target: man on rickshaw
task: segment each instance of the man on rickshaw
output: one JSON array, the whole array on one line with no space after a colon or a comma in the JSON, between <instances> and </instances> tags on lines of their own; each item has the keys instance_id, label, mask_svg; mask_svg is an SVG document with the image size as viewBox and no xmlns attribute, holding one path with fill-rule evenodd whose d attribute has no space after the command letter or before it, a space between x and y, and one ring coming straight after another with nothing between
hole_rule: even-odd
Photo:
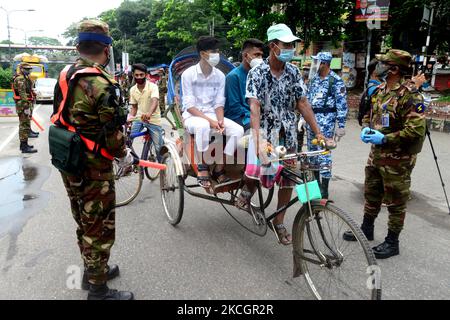
<instances>
[{"instance_id":1,"label":"man on rickshaw","mask_svg":"<svg viewBox=\"0 0 450 320\"><path fill-rule=\"evenodd\" d=\"M205 160L205 155L209 154L211 134L213 130L228 137L223 153L227 156L233 157L236 149L238 140L243 136L244 132L243 128L238 124L231 120L224 117L225 93L225 76L219 69L215 68L220 61L219 46L219 42L216 38L208 36L199 37L196 47L200 58L200 62L184 71L182 75L182 99L184 124L187 131L195 136L195 143L197 151L198 182L200 186L209 189L211 185L209 174L209 168ZM224 161L218 161L213 172L213 178L220 184L225 184L231 180L226 176L224 168Z\"/></svg>"},{"instance_id":2,"label":"man on rickshaw","mask_svg":"<svg viewBox=\"0 0 450 320\"><path fill-rule=\"evenodd\" d=\"M244 128L244 132L250 129L250 108L245 97L246 93L246 84L248 72L253 68L263 62L263 55L264 43L257 39L247 39L244 43L241 50L242 54L242 62L239 66L227 74L226 79L225 94L226 98L225 109L225 116L239 124Z\"/></svg>"},{"instance_id":3,"label":"man on rickshaw","mask_svg":"<svg viewBox=\"0 0 450 320\"><path fill-rule=\"evenodd\" d=\"M304 92L302 77L298 68L290 63L295 53L295 42L301 39L294 36L289 27L283 24L278 24L269 28L267 32L270 52L269 57L249 72L247 80L246 97L249 103L251 112L252 143L249 147L249 152L257 152L260 164L247 163L245 178L246 184L236 202L237 206L244 210L248 210L251 198L256 190L256 180L259 180L265 170L260 169L269 166L266 149L268 143L275 147L279 145L284 145L289 153L295 153L297 149L297 116L294 110L297 108L311 128L318 140L325 140L316 122L314 114ZM278 194L278 210L290 202L294 183L279 176L277 180L280 188ZM285 212L282 212L273 219L272 224L280 243L287 245L291 244L292 239L283 223ZM284 161L283 165L294 170L297 166L296 161Z\"/></svg>"}]
</instances>

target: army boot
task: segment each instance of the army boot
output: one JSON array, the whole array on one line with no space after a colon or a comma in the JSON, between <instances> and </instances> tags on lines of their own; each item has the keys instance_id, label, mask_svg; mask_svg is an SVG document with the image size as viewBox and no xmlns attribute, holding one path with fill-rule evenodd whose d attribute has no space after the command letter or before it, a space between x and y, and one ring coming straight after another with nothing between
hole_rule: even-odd
<instances>
[{"instance_id":1,"label":"army boot","mask_svg":"<svg viewBox=\"0 0 450 320\"><path fill-rule=\"evenodd\" d=\"M20 144L20 149L22 153L37 153L37 150L32 148L28 145L27 141L21 141Z\"/></svg>"},{"instance_id":2,"label":"army boot","mask_svg":"<svg viewBox=\"0 0 450 320\"><path fill-rule=\"evenodd\" d=\"M87 298L87 300L134 300L134 296L132 292L126 291L120 291L113 289L109 289L107 285L106 284L98 285L92 285L91 283L89 290Z\"/></svg>"},{"instance_id":3,"label":"army boot","mask_svg":"<svg viewBox=\"0 0 450 320\"><path fill-rule=\"evenodd\" d=\"M107 280L111 280L119 276L120 274L119 266L117 265L110 265L112 266L107 266L107 273L106 271L107 276ZM85 268L83 275L81 288L84 290L89 290L90 284L88 281L88 275L86 270Z\"/></svg>"},{"instance_id":4,"label":"army boot","mask_svg":"<svg viewBox=\"0 0 450 320\"><path fill-rule=\"evenodd\" d=\"M370 241L374 240L374 219L371 217L364 216L362 226L361 224L361 229L368 240ZM344 240L349 241L358 241L351 230L344 232L343 237Z\"/></svg>"},{"instance_id":5,"label":"army boot","mask_svg":"<svg viewBox=\"0 0 450 320\"><path fill-rule=\"evenodd\" d=\"M39 137L39 133L38 132L34 132L34 131L30 129L28 136L30 138L37 138Z\"/></svg>"},{"instance_id":6,"label":"army boot","mask_svg":"<svg viewBox=\"0 0 450 320\"><path fill-rule=\"evenodd\" d=\"M377 246L372 248L377 259L384 259L397 255L399 255L399 239L398 241L399 234L394 232L390 230L388 230L388 234L383 243Z\"/></svg>"}]
</instances>

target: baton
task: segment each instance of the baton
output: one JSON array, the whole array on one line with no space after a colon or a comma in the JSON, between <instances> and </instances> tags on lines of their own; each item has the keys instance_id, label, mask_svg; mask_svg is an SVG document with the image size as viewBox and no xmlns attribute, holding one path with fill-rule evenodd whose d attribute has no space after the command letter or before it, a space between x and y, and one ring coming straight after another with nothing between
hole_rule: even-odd
<instances>
[{"instance_id":1,"label":"baton","mask_svg":"<svg viewBox=\"0 0 450 320\"><path fill-rule=\"evenodd\" d=\"M43 132L44 130L44 129L34 117L32 116L31 118L32 120L36 125L39 129L39 130Z\"/></svg>"},{"instance_id":2,"label":"baton","mask_svg":"<svg viewBox=\"0 0 450 320\"><path fill-rule=\"evenodd\" d=\"M153 168L153 169L166 170L167 166L166 165L154 162L152 162L144 160L139 160L137 164L138 165L142 167Z\"/></svg>"}]
</instances>

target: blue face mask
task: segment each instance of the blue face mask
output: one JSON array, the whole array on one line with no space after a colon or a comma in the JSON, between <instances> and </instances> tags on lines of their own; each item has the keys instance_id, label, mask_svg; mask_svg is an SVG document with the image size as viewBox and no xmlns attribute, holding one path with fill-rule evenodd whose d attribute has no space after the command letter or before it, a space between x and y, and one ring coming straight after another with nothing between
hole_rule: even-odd
<instances>
[{"instance_id":1,"label":"blue face mask","mask_svg":"<svg viewBox=\"0 0 450 320\"><path fill-rule=\"evenodd\" d=\"M293 49L282 49L277 46L280 50L280 54L277 56L276 56L278 60L279 60L282 62L289 62L293 59L295 52L295 48Z\"/></svg>"}]
</instances>

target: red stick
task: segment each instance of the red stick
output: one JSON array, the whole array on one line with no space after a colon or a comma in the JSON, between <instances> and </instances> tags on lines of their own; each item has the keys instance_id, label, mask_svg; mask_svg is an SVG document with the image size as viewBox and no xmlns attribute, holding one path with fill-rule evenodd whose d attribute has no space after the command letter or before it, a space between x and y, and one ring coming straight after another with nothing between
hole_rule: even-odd
<instances>
[{"instance_id":1,"label":"red stick","mask_svg":"<svg viewBox=\"0 0 450 320\"><path fill-rule=\"evenodd\" d=\"M32 120L36 125L39 129L39 130L43 132L44 130L44 129L34 117L32 116L31 120L32 118Z\"/></svg>"},{"instance_id":2,"label":"red stick","mask_svg":"<svg viewBox=\"0 0 450 320\"><path fill-rule=\"evenodd\" d=\"M151 168L162 170L166 170L166 165L158 163L142 160L140 160L138 165L142 167L146 167Z\"/></svg>"}]
</instances>

